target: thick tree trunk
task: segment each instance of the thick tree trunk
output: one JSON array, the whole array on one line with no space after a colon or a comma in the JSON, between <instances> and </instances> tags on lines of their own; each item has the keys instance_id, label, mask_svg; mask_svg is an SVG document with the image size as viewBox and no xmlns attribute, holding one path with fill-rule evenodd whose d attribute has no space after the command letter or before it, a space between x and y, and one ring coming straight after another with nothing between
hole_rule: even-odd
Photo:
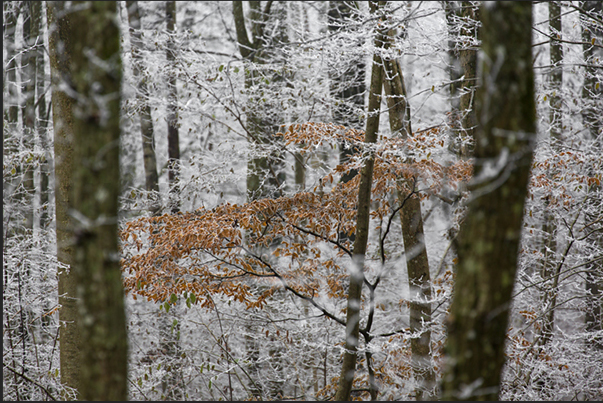
<instances>
[{"instance_id":1,"label":"thick tree trunk","mask_svg":"<svg viewBox=\"0 0 603 403\"><path fill-rule=\"evenodd\" d=\"M355 238L354 239L352 264L349 283L346 319L346 332L345 349L337 392L334 399L338 401L350 400L355 374L359 336L361 297L364 278L364 264L368 238L370 215L370 204L374 162L373 152L369 149L364 152L358 194L358 201ZM383 62L377 49L373 57L368 108L368 115L365 134L365 143L370 144L376 143L378 134L383 73ZM387 40L386 35L378 32L374 45L378 49L383 49ZM371 3L371 9L382 8L387 2Z\"/></svg>"},{"instance_id":2,"label":"thick tree trunk","mask_svg":"<svg viewBox=\"0 0 603 403\"><path fill-rule=\"evenodd\" d=\"M398 198L400 203L404 203L401 212L401 223L409 282L410 294L410 332L420 335L411 339L412 362L413 372L416 380L419 384L415 392L417 400L429 399L435 386L435 374L431 360L431 331L428 326L431 321L431 282L427 252L425 247L422 215L420 198L414 193L408 198L402 188L407 188L406 192L416 192L416 184L409 181L405 184L401 181L399 185ZM385 74L383 82L389 114L390 129L392 134L406 138L412 135L410 119L410 110L407 100L402 70L398 62L394 59L384 59ZM390 41L394 40L390 35Z\"/></svg>"},{"instance_id":3,"label":"thick tree trunk","mask_svg":"<svg viewBox=\"0 0 603 403\"><path fill-rule=\"evenodd\" d=\"M127 362L128 358L123 289L119 264L117 224L119 185L119 170L120 98L122 69L120 57L120 38L116 14L116 2L82 2L72 3L68 10L58 5L56 12L55 28L58 32L53 45L55 56L54 66L62 75L62 84L70 86L70 93L78 94L63 105L57 102L55 127L69 135L67 145L72 147L71 171L62 176L71 186L68 190L67 204L63 198L61 205L69 210L65 213L72 217L65 237L72 246L71 270L76 279L77 314L75 320L81 332L81 340L78 367L80 382L80 397L84 400L127 400Z\"/></svg>"},{"instance_id":4,"label":"thick tree trunk","mask_svg":"<svg viewBox=\"0 0 603 403\"><path fill-rule=\"evenodd\" d=\"M78 324L78 314L76 302L76 282L73 270L74 252L72 241L73 225L69 210L71 203L71 181L73 169L73 122L72 111L74 99L67 95L64 88L71 84L70 71L70 53L60 49L72 49L71 20L66 16L65 2L49 2L47 10L49 37L49 49L52 89L52 105L54 129L55 179L56 234L57 242L57 260L62 264L58 269L59 303L62 307L59 311L60 330L60 364L61 382L66 385L80 392L80 353L82 340Z\"/></svg>"},{"instance_id":5,"label":"thick tree trunk","mask_svg":"<svg viewBox=\"0 0 603 403\"><path fill-rule=\"evenodd\" d=\"M180 204L178 199L179 195L180 148L179 145L178 114L177 101L178 103L177 80L174 63L175 57L175 44L172 36L175 32L176 20L176 1L166 1L166 16L168 37L166 55L170 69L168 75L168 115L167 119L168 127L168 171L169 189L171 197L171 208L172 214L180 210Z\"/></svg>"},{"instance_id":6,"label":"thick tree trunk","mask_svg":"<svg viewBox=\"0 0 603 403\"><path fill-rule=\"evenodd\" d=\"M475 175L470 185L471 195L466 219L461 228L458 238L458 264L454 294L448 321L448 337L445 347L447 362L443 377L443 399L480 400L498 400L502 367L505 361L504 350L511 296L515 278L524 206L531 163L536 126L531 44L532 4L528 2L497 2L481 7L484 60L481 71L481 86L478 90L476 106L479 119L476 135L475 158Z\"/></svg>"},{"instance_id":7,"label":"thick tree trunk","mask_svg":"<svg viewBox=\"0 0 603 403\"><path fill-rule=\"evenodd\" d=\"M132 52L134 78L137 82L137 98L139 106L139 111L143 149L144 166L145 176L145 190L158 192L159 190L157 165L155 151L154 131L153 126L150 106L148 102L149 94L147 84L147 77L145 76L143 62L141 54L142 47L141 26L141 21L139 9L137 1L127 1L126 5L128 13L129 28ZM157 213L157 205L152 206L153 213Z\"/></svg>"}]
</instances>

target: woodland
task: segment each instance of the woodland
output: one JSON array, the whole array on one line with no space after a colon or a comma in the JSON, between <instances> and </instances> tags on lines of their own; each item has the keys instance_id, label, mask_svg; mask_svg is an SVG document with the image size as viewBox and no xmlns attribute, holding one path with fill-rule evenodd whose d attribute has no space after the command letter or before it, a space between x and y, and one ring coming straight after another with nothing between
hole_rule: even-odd
<instances>
[{"instance_id":1,"label":"woodland","mask_svg":"<svg viewBox=\"0 0 603 403\"><path fill-rule=\"evenodd\" d=\"M3 10L3 400L305 400L603 400L603 2L353 1L4 1Z\"/></svg>"}]
</instances>

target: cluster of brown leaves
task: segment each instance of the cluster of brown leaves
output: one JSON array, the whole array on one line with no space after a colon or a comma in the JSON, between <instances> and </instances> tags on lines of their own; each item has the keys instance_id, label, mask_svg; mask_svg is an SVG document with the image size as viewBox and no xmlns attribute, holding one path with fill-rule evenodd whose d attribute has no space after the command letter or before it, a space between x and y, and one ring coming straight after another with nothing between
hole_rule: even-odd
<instances>
[{"instance_id":1,"label":"cluster of brown leaves","mask_svg":"<svg viewBox=\"0 0 603 403\"><path fill-rule=\"evenodd\" d=\"M357 168L363 155L362 132L330 124L309 123L292 126L281 135L287 143L294 143L307 153L315 147L345 141L358 148L358 154L346 164L339 166L322 178L320 185L311 190L276 199L263 199L240 205L224 204L213 209L143 218L127 223L121 234L124 255L122 266L125 273L125 289L135 297L139 295L158 302L174 303L180 295L188 295L187 300L211 308L214 295L222 294L249 307L262 307L275 290L283 287L307 299L326 294L329 298L346 298L343 286L351 250L350 236L355 232L357 194L359 174L347 183L338 182L336 176ZM391 216L398 206L397 192L407 193L413 191L423 197L439 193L444 185L454 189L459 181L466 180L471 173L471 164L463 161L446 167L430 158L431 150L444 145L436 129L410 139L384 139L372 150L375 160L373 187L373 218L380 220Z\"/></svg>"}]
</instances>

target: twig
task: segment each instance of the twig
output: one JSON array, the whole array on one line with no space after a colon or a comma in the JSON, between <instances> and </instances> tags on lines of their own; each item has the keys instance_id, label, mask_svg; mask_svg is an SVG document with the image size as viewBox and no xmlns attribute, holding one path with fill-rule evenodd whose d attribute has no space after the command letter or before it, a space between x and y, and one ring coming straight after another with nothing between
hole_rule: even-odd
<instances>
[{"instance_id":1,"label":"twig","mask_svg":"<svg viewBox=\"0 0 603 403\"><path fill-rule=\"evenodd\" d=\"M13 372L14 374L18 375L27 381L37 386L41 389L46 393L48 397L55 401L57 400L44 386L37 382L31 379L25 375L19 372L13 368L4 363L3 362L3 367Z\"/></svg>"}]
</instances>

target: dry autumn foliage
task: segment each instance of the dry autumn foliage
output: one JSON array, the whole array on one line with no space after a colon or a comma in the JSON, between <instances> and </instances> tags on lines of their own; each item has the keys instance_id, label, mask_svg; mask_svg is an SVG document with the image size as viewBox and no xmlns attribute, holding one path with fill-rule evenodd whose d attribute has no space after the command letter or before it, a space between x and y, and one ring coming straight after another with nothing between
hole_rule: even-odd
<instances>
[{"instance_id":1,"label":"dry autumn foliage","mask_svg":"<svg viewBox=\"0 0 603 403\"><path fill-rule=\"evenodd\" d=\"M338 176L359 166L362 156L358 154L346 164L338 166L322 178L312 190L274 199L262 199L243 204L224 204L212 209L199 209L195 211L142 218L127 224L121 234L125 254L122 261L126 292L162 303L167 309L183 295L188 305L195 304L210 308L213 294L224 294L250 307L262 307L275 289L284 288L301 298L310 301L332 320L343 321L314 302L316 296L325 295L331 298L345 298L344 279L347 274L346 262L351 256L351 240L355 228L358 176L346 183L337 182ZM399 178L411 178L418 174L421 182L405 181L405 193L415 192L423 198L439 194L444 185L455 189L460 181L465 180L471 173L471 163L463 161L445 167L429 157L439 147L445 147L437 129L431 129L408 139L393 138L383 139L377 146L374 176L372 217L383 224L383 242L395 213L402 207L396 204L396 186L400 186ZM362 148L363 132L331 124L307 123L290 126L282 135L287 145L297 145L303 155L319 147L344 141ZM336 254L327 256L324 246L329 244ZM262 286L260 293L253 290L254 284ZM382 253L382 261L388 258Z\"/></svg>"}]
</instances>

